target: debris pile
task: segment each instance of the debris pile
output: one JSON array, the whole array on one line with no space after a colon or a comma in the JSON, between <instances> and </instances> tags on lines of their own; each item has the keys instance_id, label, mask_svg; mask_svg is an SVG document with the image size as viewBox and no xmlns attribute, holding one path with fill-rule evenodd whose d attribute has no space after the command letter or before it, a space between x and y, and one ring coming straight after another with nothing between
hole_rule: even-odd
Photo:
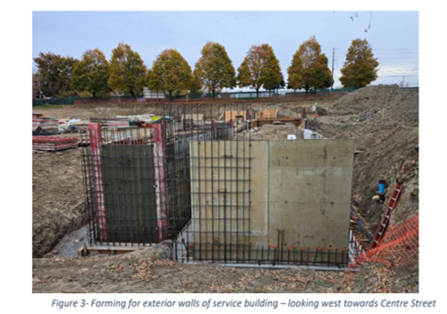
<instances>
[{"instance_id":1,"label":"debris pile","mask_svg":"<svg viewBox=\"0 0 447 314\"><path fill-rule=\"evenodd\" d=\"M58 131L58 127L59 123L58 119L54 118L44 117L40 116L39 118L33 116L32 123L32 127L33 133L54 133Z\"/></svg>"},{"instance_id":2,"label":"debris pile","mask_svg":"<svg viewBox=\"0 0 447 314\"><path fill-rule=\"evenodd\" d=\"M107 118L101 117L103 118L93 118L93 117L89 119L91 123L98 123L102 126L109 127L124 127L129 126L129 121L128 119L124 117L118 118L117 117L113 118Z\"/></svg>"},{"instance_id":3,"label":"debris pile","mask_svg":"<svg viewBox=\"0 0 447 314\"><path fill-rule=\"evenodd\" d=\"M64 133L78 133L80 130L88 128L88 121L82 121L79 119L59 119L59 132Z\"/></svg>"}]
</instances>

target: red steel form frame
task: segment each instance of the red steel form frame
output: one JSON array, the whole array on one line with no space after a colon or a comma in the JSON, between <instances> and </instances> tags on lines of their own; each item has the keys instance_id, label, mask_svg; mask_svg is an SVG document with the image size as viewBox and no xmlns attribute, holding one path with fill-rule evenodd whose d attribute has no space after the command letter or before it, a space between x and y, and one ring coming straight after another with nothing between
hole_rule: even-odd
<instances>
[{"instance_id":1,"label":"red steel form frame","mask_svg":"<svg viewBox=\"0 0 447 314\"><path fill-rule=\"evenodd\" d=\"M89 132L90 142L92 153L92 170L94 182L95 199L96 203L96 209L99 233L100 237L100 241L107 241L106 223L105 216L104 197L103 193L102 174L100 155L101 133L101 128L100 124L89 124Z\"/></svg>"},{"instance_id":2,"label":"red steel form frame","mask_svg":"<svg viewBox=\"0 0 447 314\"><path fill-rule=\"evenodd\" d=\"M217 138L218 134L217 133L217 120L212 120L212 131L215 137Z\"/></svg>"},{"instance_id":3,"label":"red steel form frame","mask_svg":"<svg viewBox=\"0 0 447 314\"><path fill-rule=\"evenodd\" d=\"M158 124L153 124L152 129L153 134L154 152L154 167L156 187L156 194L157 216L157 223L159 238L159 243L167 238L167 223L166 206L165 183L164 160L164 153L166 149L166 131L167 121L162 121Z\"/></svg>"}]
</instances>

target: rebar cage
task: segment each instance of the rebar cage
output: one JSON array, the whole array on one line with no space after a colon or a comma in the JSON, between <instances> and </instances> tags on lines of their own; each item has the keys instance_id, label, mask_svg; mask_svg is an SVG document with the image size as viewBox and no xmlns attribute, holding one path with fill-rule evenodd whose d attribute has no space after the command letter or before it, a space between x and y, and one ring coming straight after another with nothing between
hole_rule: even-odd
<instances>
[{"instance_id":1,"label":"rebar cage","mask_svg":"<svg viewBox=\"0 0 447 314\"><path fill-rule=\"evenodd\" d=\"M278 243L266 246L254 246L250 238L252 166L251 134L248 130L247 120L254 119L256 113L248 107L247 103L223 104L163 104L157 113L160 118L145 127L109 127L99 124L90 124L87 133L81 133L83 141L90 140L90 146L82 148L85 195L85 203L90 216L89 231L89 245L94 246L150 246L161 241L169 241L174 259L185 262L192 261L219 261L224 262L270 264L321 264L348 265L349 248L333 248L285 247L282 242L285 230L278 230Z\"/></svg>"}]
</instances>

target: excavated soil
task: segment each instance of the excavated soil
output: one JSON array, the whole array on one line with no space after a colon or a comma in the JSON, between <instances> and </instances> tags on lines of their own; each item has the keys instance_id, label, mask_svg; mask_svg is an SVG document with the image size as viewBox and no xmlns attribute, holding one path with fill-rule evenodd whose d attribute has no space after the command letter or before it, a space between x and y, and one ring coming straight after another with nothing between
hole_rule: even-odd
<instances>
[{"instance_id":1,"label":"excavated soil","mask_svg":"<svg viewBox=\"0 0 447 314\"><path fill-rule=\"evenodd\" d=\"M164 252L155 254L150 248L145 255L138 252L108 257L64 258L49 258L33 259L33 271L32 288L34 293L191 293L348 293L352 292L371 293L383 293L418 292L417 275L406 272L402 274L390 270L380 265L366 265L358 275L340 272L318 271L302 268L272 269L237 268L206 263L184 264L162 259Z\"/></svg>"},{"instance_id":2,"label":"excavated soil","mask_svg":"<svg viewBox=\"0 0 447 314\"><path fill-rule=\"evenodd\" d=\"M418 212L419 196L419 181L418 176L419 166L418 143L419 139L418 116L418 90L403 91L396 85L388 86L381 85L363 88L342 97L331 106L326 108L328 115L309 119L308 127L320 133L329 138L353 138L356 152L354 159L352 194L353 203L371 226L374 232L377 227L385 205L371 200L378 189L378 180L384 175L389 185L386 195L387 202L396 182L395 177L405 164L408 169L403 177L404 187L398 207L393 213L390 223L394 224ZM384 108L383 123L382 122L382 108Z\"/></svg>"},{"instance_id":3,"label":"excavated soil","mask_svg":"<svg viewBox=\"0 0 447 314\"><path fill-rule=\"evenodd\" d=\"M33 153L33 176L32 180L33 196L33 257L40 257L51 250L65 235L73 230L80 228L87 221L87 217L84 206L84 198L82 178L81 155L79 147L58 152L41 152Z\"/></svg>"}]
</instances>

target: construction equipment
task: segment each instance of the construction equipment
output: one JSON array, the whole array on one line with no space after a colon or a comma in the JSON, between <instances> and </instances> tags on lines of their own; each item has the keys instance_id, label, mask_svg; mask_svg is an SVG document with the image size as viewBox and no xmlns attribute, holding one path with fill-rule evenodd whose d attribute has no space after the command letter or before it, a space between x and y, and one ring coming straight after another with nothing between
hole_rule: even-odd
<instances>
[{"instance_id":1,"label":"construction equipment","mask_svg":"<svg viewBox=\"0 0 447 314\"><path fill-rule=\"evenodd\" d=\"M398 174L396 177L398 178L392 194L390 198L387 206L384 213L381 218L380 222L375 235L371 244L371 248L376 248L379 243L385 234L387 229L392 212L395 210L399 202L403 186L403 181L400 179L406 170L406 166L403 166L402 170Z\"/></svg>"}]
</instances>

